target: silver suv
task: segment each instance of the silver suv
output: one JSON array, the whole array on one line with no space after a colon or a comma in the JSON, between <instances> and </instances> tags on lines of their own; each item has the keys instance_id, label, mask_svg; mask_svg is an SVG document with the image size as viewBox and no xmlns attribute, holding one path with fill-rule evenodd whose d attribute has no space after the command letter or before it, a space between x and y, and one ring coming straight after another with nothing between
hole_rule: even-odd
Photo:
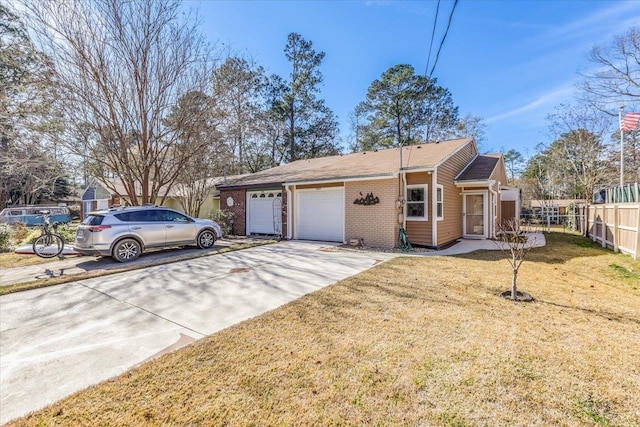
<instances>
[{"instance_id":1,"label":"silver suv","mask_svg":"<svg viewBox=\"0 0 640 427\"><path fill-rule=\"evenodd\" d=\"M139 206L135 207L118 207L100 211L90 212L77 230L74 248L76 252L86 255L110 256L121 262L133 261L142 253L151 248L162 248L174 246L196 245L203 249L211 248L217 239L222 238L222 231L218 224L211 220L205 219L195 219L187 215L168 208L153 206Z\"/></svg>"}]
</instances>

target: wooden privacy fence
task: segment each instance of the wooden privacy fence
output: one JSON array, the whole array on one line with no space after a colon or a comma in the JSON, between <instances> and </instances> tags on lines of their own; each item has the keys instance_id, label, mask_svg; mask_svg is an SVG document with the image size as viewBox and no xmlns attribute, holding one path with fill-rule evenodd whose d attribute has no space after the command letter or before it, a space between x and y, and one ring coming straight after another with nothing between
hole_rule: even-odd
<instances>
[{"instance_id":1,"label":"wooden privacy fence","mask_svg":"<svg viewBox=\"0 0 640 427\"><path fill-rule=\"evenodd\" d=\"M589 205L582 208L586 211L587 225L586 235L594 241L599 243L604 247L610 248L616 252L621 252L629 254L636 260L640 259L640 203L616 203L614 204L605 204Z\"/></svg>"}]
</instances>

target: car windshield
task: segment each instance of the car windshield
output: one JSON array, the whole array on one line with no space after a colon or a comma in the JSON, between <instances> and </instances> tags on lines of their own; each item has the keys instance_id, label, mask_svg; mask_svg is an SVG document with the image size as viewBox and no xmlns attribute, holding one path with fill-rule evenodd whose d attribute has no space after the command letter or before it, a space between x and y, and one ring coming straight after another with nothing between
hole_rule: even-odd
<instances>
[{"instance_id":1,"label":"car windshield","mask_svg":"<svg viewBox=\"0 0 640 427\"><path fill-rule=\"evenodd\" d=\"M105 217L102 215L90 215L86 217L82 223L84 225L100 225Z\"/></svg>"}]
</instances>

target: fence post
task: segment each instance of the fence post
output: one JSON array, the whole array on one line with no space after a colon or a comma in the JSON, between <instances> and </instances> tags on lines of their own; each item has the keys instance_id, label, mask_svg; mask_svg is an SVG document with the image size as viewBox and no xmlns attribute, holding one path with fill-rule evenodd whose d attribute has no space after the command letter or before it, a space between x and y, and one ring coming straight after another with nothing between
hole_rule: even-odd
<instances>
[{"instance_id":1,"label":"fence post","mask_svg":"<svg viewBox=\"0 0 640 427\"><path fill-rule=\"evenodd\" d=\"M607 247L607 205L602 205L602 229L601 227L602 233L602 247L605 248Z\"/></svg>"},{"instance_id":2,"label":"fence post","mask_svg":"<svg viewBox=\"0 0 640 427\"><path fill-rule=\"evenodd\" d=\"M636 260L640 260L640 203L639 201L638 210L638 216L636 230L636 242L634 254L634 259Z\"/></svg>"},{"instance_id":3,"label":"fence post","mask_svg":"<svg viewBox=\"0 0 640 427\"><path fill-rule=\"evenodd\" d=\"M619 251L618 245L619 243L619 217L618 204L614 204L614 220L613 241L613 247L614 253L618 253Z\"/></svg>"},{"instance_id":4,"label":"fence post","mask_svg":"<svg viewBox=\"0 0 640 427\"><path fill-rule=\"evenodd\" d=\"M596 221L597 213L597 207L592 205L590 207L590 212L592 209L593 215L592 226L590 230L591 230L591 237L594 243L595 242L597 241L597 232L598 234ZM589 220L591 217L591 215L589 215Z\"/></svg>"}]
</instances>

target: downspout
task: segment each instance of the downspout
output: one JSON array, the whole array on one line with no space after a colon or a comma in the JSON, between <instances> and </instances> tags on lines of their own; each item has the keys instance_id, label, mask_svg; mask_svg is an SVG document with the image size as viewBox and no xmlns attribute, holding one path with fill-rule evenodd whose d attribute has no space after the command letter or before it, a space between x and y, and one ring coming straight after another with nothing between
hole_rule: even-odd
<instances>
[{"instance_id":1,"label":"downspout","mask_svg":"<svg viewBox=\"0 0 640 427\"><path fill-rule=\"evenodd\" d=\"M489 186L488 188L495 198L495 203L496 207L495 212L494 214L493 209L494 204L493 201L490 201L491 216L492 222L490 225L491 234L492 238L495 238L496 236L495 230L497 217L497 205L498 195L496 191L492 189L493 185L497 182L494 180L489 180Z\"/></svg>"},{"instance_id":2,"label":"downspout","mask_svg":"<svg viewBox=\"0 0 640 427\"><path fill-rule=\"evenodd\" d=\"M406 173L403 169L403 160L402 151L404 145L400 144L399 151L399 158L400 162L399 167L399 189L398 200L399 208L402 209L402 227L406 232L406 208L405 210L406 202L405 198L406 180Z\"/></svg>"},{"instance_id":3,"label":"downspout","mask_svg":"<svg viewBox=\"0 0 640 427\"><path fill-rule=\"evenodd\" d=\"M404 228L406 232L406 221L407 223L406 217L407 219L406 211L405 206L406 208L405 190L407 185L406 180L406 172L403 171L401 174L402 178L402 184L403 188L401 193L400 195L402 202L403 227Z\"/></svg>"},{"instance_id":4,"label":"downspout","mask_svg":"<svg viewBox=\"0 0 640 427\"><path fill-rule=\"evenodd\" d=\"M437 216L437 186L438 182L437 175L437 167L435 167L432 176L432 211L431 209L432 215L432 232L433 246L437 248L438 247Z\"/></svg>"},{"instance_id":5,"label":"downspout","mask_svg":"<svg viewBox=\"0 0 640 427\"><path fill-rule=\"evenodd\" d=\"M290 188L290 184L288 184L284 187L286 188L287 196L287 237L286 235L287 240L291 240L292 238L292 222L291 209L293 200L292 199L292 193Z\"/></svg>"}]
</instances>

